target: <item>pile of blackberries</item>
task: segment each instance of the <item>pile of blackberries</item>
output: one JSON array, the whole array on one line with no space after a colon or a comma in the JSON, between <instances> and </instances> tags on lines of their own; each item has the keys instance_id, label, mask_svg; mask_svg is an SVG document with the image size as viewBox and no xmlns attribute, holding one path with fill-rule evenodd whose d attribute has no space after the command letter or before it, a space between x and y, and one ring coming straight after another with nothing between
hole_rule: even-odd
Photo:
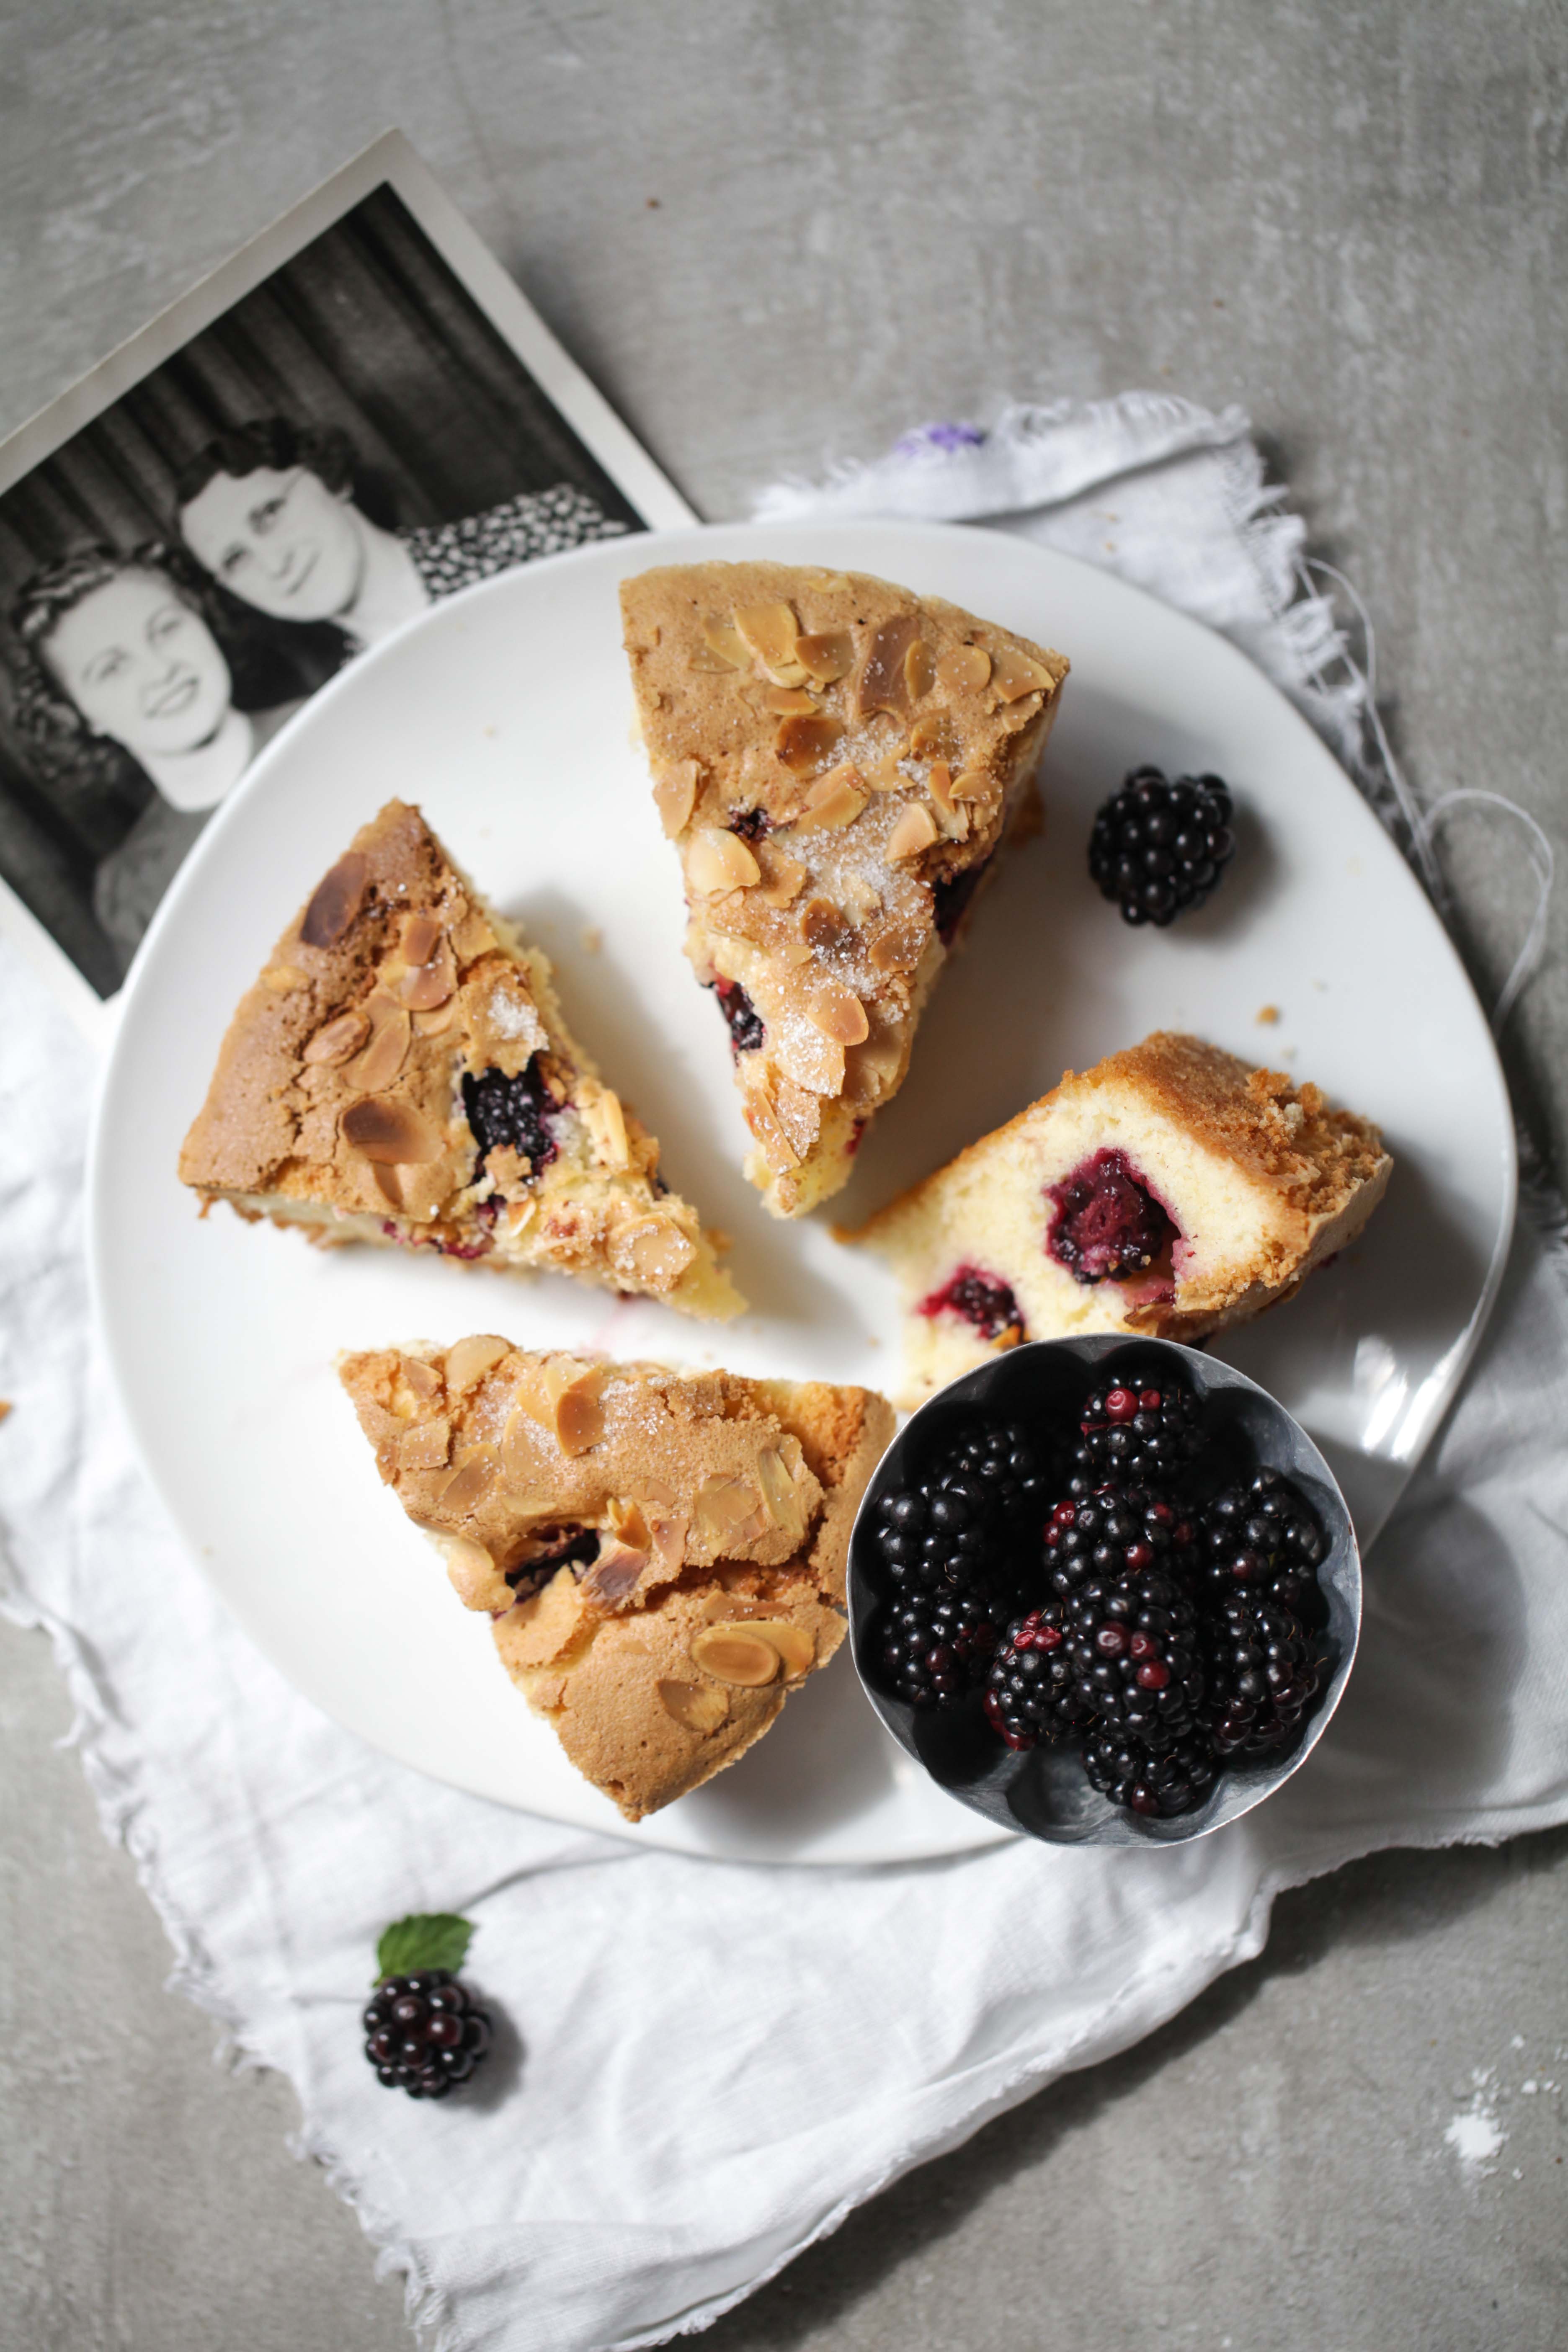
<instances>
[{"instance_id":1,"label":"pile of blackberries","mask_svg":"<svg viewBox=\"0 0 1568 2352\"><path fill-rule=\"evenodd\" d=\"M1167 1361L1147 1360L1089 1390L1067 1447L1016 1423L982 1424L939 1456L927 1475L880 1497L875 1526L887 1599L866 1664L879 1685L919 1708L979 1705L992 1731L1011 1748L1076 1743L1091 1783L1115 1803L1149 1817L1180 1815L1205 1801L1227 1763L1275 1762L1296 1743L1330 1676L1321 1636L1329 1612L1316 1575L1329 1545L1310 1503L1284 1474L1268 1466L1242 1475L1207 1423L1205 1404Z\"/></svg>"}]
</instances>

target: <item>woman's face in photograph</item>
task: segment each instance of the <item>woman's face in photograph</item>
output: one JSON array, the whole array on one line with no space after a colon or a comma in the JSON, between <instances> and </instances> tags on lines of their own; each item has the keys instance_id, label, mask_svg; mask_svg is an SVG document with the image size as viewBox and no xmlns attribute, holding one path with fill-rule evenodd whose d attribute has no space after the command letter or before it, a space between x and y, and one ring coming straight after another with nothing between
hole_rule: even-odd
<instances>
[{"instance_id":1,"label":"woman's face in photograph","mask_svg":"<svg viewBox=\"0 0 1568 2352\"><path fill-rule=\"evenodd\" d=\"M152 573L127 572L89 593L57 622L42 650L47 666L93 731L119 741L136 757L169 757L194 750L216 733L230 708L231 680L228 667L206 625L166 581Z\"/></svg>"},{"instance_id":2,"label":"woman's face in photograph","mask_svg":"<svg viewBox=\"0 0 1568 2352\"><path fill-rule=\"evenodd\" d=\"M180 529L188 546L206 570L236 595L271 615L301 623L332 619L349 610L360 590L364 559L363 544L346 495L335 494L307 467L280 471L262 467L242 477L218 472L180 512Z\"/></svg>"}]
</instances>

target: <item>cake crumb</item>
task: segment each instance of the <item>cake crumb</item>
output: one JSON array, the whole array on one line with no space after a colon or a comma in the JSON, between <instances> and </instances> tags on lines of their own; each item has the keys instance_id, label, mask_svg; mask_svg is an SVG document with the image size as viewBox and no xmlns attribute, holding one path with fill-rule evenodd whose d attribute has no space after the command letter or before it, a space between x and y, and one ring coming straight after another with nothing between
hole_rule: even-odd
<instances>
[{"instance_id":1,"label":"cake crumb","mask_svg":"<svg viewBox=\"0 0 1568 2352\"><path fill-rule=\"evenodd\" d=\"M1255 1017L1257 1023L1261 1025L1273 1025L1278 1024L1281 1016L1279 1009L1276 1004L1268 1003L1259 1008Z\"/></svg>"},{"instance_id":2,"label":"cake crumb","mask_svg":"<svg viewBox=\"0 0 1568 2352\"><path fill-rule=\"evenodd\" d=\"M13 1409L12 1402L8 1400L0 1399L0 1423L10 1415Z\"/></svg>"},{"instance_id":3,"label":"cake crumb","mask_svg":"<svg viewBox=\"0 0 1568 2352\"><path fill-rule=\"evenodd\" d=\"M603 933L598 926L591 925L584 928L581 939L581 943L584 951L591 954L600 953L603 944Z\"/></svg>"}]
</instances>

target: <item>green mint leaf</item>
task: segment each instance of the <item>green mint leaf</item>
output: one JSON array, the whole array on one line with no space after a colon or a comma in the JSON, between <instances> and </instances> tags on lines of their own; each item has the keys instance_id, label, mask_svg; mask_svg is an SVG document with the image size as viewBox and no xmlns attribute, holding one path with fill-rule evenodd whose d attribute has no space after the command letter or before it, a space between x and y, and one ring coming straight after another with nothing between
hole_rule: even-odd
<instances>
[{"instance_id":1,"label":"green mint leaf","mask_svg":"<svg viewBox=\"0 0 1568 2352\"><path fill-rule=\"evenodd\" d=\"M387 1927L377 1946L377 1983L388 1978L429 1969L461 1970L475 1929L473 1924L453 1914L412 1915Z\"/></svg>"}]
</instances>

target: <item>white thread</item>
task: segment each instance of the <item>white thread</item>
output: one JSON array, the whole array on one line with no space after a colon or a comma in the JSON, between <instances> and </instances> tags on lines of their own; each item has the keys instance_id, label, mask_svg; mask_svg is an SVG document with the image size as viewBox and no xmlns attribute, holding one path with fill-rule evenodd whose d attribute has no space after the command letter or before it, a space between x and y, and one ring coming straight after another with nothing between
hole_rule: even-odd
<instances>
[{"instance_id":1,"label":"white thread","mask_svg":"<svg viewBox=\"0 0 1568 2352\"><path fill-rule=\"evenodd\" d=\"M1538 886L1537 900L1523 942L1497 998L1489 1019L1492 1034L1498 1036L1540 963L1544 950L1555 866L1554 848L1538 822L1528 811L1500 793L1477 788L1457 788L1425 806L1413 793L1394 753L1377 708L1376 635L1370 615L1355 585L1335 567L1319 559L1304 558L1300 567L1304 592L1315 593L1310 575L1316 572L1337 583L1357 616L1366 651L1363 671L1346 645L1339 656L1362 690L1363 708L1378 764L1409 836L1413 856L1430 896L1447 919L1454 904L1436 851L1435 828L1440 816L1459 804L1485 805L1518 818L1531 836L1531 860Z\"/></svg>"}]
</instances>

